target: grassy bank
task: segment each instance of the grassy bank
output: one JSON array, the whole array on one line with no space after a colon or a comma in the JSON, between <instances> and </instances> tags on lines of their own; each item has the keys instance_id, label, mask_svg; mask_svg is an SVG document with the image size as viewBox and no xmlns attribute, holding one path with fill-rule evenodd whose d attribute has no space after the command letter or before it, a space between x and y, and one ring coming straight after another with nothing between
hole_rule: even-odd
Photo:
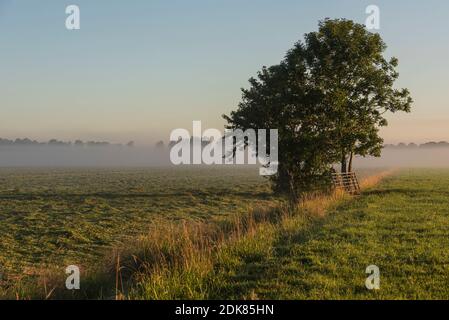
<instances>
[{"instance_id":1,"label":"grassy bank","mask_svg":"<svg viewBox=\"0 0 449 320\"><path fill-rule=\"evenodd\" d=\"M362 196L355 199L346 199L338 195L333 198L308 200L293 215L291 210L285 211L278 223L267 222L258 224L248 233L223 245L215 252L207 254L197 261L187 259L188 263L157 271L138 273L137 284L128 294L127 298L154 299L201 299L205 298L238 299L447 299L449 295L449 251L449 206L447 190L449 183L449 170L404 170L376 184L377 177L366 182L367 186ZM381 273L381 289L374 291L366 290L366 267L373 264L378 265Z\"/></svg>"},{"instance_id":2,"label":"grassy bank","mask_svg":"<svg viewBox=\"0 0 449 320\"><path fill-rule=\"evenodd\" d=\"M277 241L287 233L298 232L304 234L315 231L315 225L325 219L329 211L352 198L340 191L330 195L312 195L294 206L285 204L271 209L257 209L246 215L239 216L225 231L221 227L201 226L208 232L200 231L196 227L184 227L176 232L169 232L153 233L136 246L141 249L125 253L125 256L132 257L133 265L125 264L125 269L138 270L132 274L133 284L124 297L134 299L254 299L259 297L252 286L257 287L263 285L259 278L266 267L262 262L273 256ZM368 188L378 183L386 174L379 174L364 179L362 188Z\"/></svg>"},{"instance_id":3,"label":"grassy bank","mask_svg":"<svg viewBox=\"0 0 449 320\"><path fill-rule=\"evenodd\" d=\"M296 221L296 226L305 231L317 219L324 216L327 209L349 198L344 193L336 193L331 196L322 196L307 200L293 207L287 204L269 209L258 208L246 215L242 215L234 220L228 221L223 229L223 225L207 226L201 226L206 232L200 232L193 226L185 227L177 232L165 233L163 237L150 236L151 240L147 239L140 243L140 250L133 250L124 255L133 257L133 261L146 261L135 268L136 264L125 265L127 269L138 270L132 274L132 285L124 297L132 299L203 299L228 298L253 298L235 286L246 286L246 280L239 281L240 273L240 268L243 264L254 262L263 259L271 254L273 249L272 245L277 237L279 231L292 221ZM155 262L154 256L159 257ZM232 280L232 275L237 276ZM154 249L156 243L158 248Z\"/></svg>"},{"instance_id":4,"label":"grassy bank","mask_svg":"<svg viewBox=\"0 0 449 320\"><path fill-rule=\"evenodd\" d=\"M244 297L286 299L447 299L449 295L447 286L449 271L449 254L447 250L449 243L449 204L447 200L447 189L449 182L449 172L442 170L411 170L388 178L379 185L366 191L362 196L352 201L346 201L328 212L327 216L306 226L301 218L291 219L275 232L268 250L257 261L240 254L234 255L235 267L223 270L225 275L221 282L226 284L225 288L217 290L222 297L231 298ZM370 291L365 288L366 266L376 264L381 270L381 289L377 291Z\"/></svg>"}]
</instances>

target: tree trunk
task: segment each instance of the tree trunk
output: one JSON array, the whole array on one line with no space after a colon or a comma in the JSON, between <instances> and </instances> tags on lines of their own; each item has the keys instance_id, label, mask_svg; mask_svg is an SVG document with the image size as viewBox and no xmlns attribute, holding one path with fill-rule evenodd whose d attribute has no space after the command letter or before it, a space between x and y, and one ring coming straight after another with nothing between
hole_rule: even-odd
<instances>
[{"instance_id":1,"label":"tree trunk","mask_svg":"<svg viewBox=\"0 0 449 320\"><path fill-rule=\"evenodd\" d=\"M350 155L348 168L348 172L352 172L353 156L353 152L351 151Z\"/></svg>"},{"instance_id":2,"label":"tree trunk","mask_svg":"<svg viewBox=\"0 0 449 320\"><path fill-rule=\"evenodd\" d=\"M346 173L347 171L347 161L346 154L343 153L342 155L341 164L341 173Z\"/></svg>"}]
</instances>

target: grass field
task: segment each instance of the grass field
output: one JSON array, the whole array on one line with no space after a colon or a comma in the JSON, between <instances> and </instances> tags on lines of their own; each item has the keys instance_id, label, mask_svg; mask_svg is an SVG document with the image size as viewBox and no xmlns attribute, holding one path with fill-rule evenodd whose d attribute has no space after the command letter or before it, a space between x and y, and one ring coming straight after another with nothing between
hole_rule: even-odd
<instances>
[{"instance_id":1,"label":"grass field","mask_svg":"<svg viewBox=\"0 0 449 320\"><path fill-rule=\"evenodd\" d=\"M267 182L257 175L257 169L190 168L186 169L105 169L101 170L71 169L0 169L0 263L3 273L3 286L17 277L39 273L44 269L65 267L70 264L91 268L105 263L104 257L110 255L114 247L122 247L120 266L120 291L117 283L109 283L110 288L116 286L115 298L146 299L237 299L362 299L449 298L449 203L448 198L449 170L402 170L386 178L380 183L365 190L361 196L353 198L342 195L308 200L293 207L286 207L284 202L271 194ZM365 288L366 266L376 264L381 271L381 290L371 292ZM111 293L105 294L98 282L89 294L82 290L81 297L98 298L112 298ZM380 171L376 170L360 173L365 177ZM22 291L20 297L37 297ZM116 277L113 269L108 281ZM52 297L58 298L56 290Z\"/></svg>"},{"instance_id":2,"label":"grass field","mask_svg":"<svg viewBox=\"0 0 449 320\"><path fill-rule=\"evenodd\" d=\"M115 245L148 231L148 227L156 220L175 221L184 219L189 220L220 219L230 214L247 211L255 200L261 203L273 201L267 181L258 175L258 169L236 168L231 169L215 168L192 168L184 169L170 168L149 169L0 169L0 265L5 275L40 272L41 267L60 267L72 264L86 266L94 264Z\"/></svg>"},{"instance_id":3,"label":"grass field","mask_svg":"<svg viewBox=\"0 0 449 320\"><path fill-rule=\"evenodd\" d=\"M220 277L210 288L210 298L302 299L449 299L449 170L402 170L373 188L367 190L358 198L344 201L329 211L326 216L311 219L300 216L287 219L279 226L262 229L256 236L244 240L221 255L221 262L216 266L214 277ZM376 292L365 288L366 267L374 264L380 268L381 288Z\"/></svg>"}]
</instances>

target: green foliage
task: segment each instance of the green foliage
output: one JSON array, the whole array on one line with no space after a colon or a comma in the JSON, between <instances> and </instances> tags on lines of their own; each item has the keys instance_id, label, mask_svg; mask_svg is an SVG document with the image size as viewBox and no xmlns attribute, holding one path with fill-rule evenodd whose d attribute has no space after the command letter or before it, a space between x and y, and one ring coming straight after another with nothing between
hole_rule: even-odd
<instances>
[{"instance_id":1,"label":"green foliage","mask_svg":"<svg viewBox=\"0 0 449 320\"><path fill-rule=\"evenodd\" d=\"M294 198L309 190L328 186L331 164L342 161L342 172L347 170L347 155L379 156L383 141L378 135L379 128L388 124L383 116L384 112L410 111L412 100L407 89L397 90L392 87L399 74L395 70L397 59L386 61L383 56L386 46L378 34L373 34L367 31L364 26L347 20L325 20L319 23L319 31L305 34L305 42L298 42L287 54L284 60L278 65L263 68L255 78L250 78L250 89L242 89L242 99L237 110L223 116L228 122L229 128L246 130L263 128L279 130L279 167L278 174L272 178L275 190L288 193Z\"/></svg>"}]
</instances>

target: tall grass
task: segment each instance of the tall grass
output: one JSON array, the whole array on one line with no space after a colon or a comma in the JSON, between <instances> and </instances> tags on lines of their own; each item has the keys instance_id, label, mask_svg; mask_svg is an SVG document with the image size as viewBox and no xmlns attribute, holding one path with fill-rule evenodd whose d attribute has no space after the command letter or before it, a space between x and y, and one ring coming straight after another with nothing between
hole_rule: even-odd
<instances>
[{"instance_id":1,"label":"tall grass","mask_svg":"<svg viewBox=\"0 0 449 320\"><path fill-rule=\"evenodd\" d=\"M397 172L397 169L391 169L379 173L375 175L373 175L366 177L361 181L360 186L362 190L365 190L371 188L375 186L379 183L385 178Z\"/></svg>"},{"instance_id":2,"label":"tall grass","mask_svg":"<svg viewBox=\"0 0 449 320\"><path fill-rule=\"evenodd\" d=\"M255 207L246 214L241 214L229 220L214 223L208 222L185 222L181 224L155 224L149 233L141 237L127 247L116 253L121 257L122 265L121 271L126 282L122 288L126 288L120 296L132 299L207 299L220 297L220 290L223 290L219 269L233 263L232 253L238 252L255 259L266 254L270 247L269 243L275 236L277 228L290 229L306 225L309 220L318 219L326 215L327 210L352 197L341 191L336 191L329 195L319 194L310 194L295 205L285 203L273 208ZM375 176L369 177L361 181L362 190L371 187L392 172L386 172Z\"/></svg>"},{"instance_id":3,"label":"tall grass","mask_svg":"<svg viewBox=\"0 0 449 320\"><path fill-rule=\"evenodd\" d=\"M284 218L289 211L286 204L275 208L258 208L250 210L247 214L242 214L229 219L213 222L184 222L180 224L168 224L164 222L154 224L149 233L116 252L115 260L120 255L121 265L121 277L126 282L121 287L128 289L120 295L132 298L161 299L174 299L178 298L197 299L206 298L210 290L211 280L208 276L213 269L218 254L224 247L237 242L245 237L254 236L261 225L271 224Z\"/></svg>"}]
</instances>

